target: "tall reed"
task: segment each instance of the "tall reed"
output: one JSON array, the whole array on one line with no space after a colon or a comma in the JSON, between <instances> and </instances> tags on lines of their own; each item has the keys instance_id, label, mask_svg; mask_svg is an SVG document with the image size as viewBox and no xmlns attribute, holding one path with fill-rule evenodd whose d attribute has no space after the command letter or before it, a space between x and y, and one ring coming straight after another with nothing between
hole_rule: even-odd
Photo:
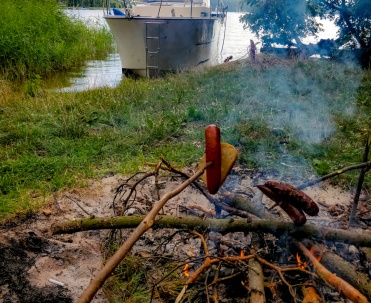
<instances>
[{"instance_id":1,"label":"tall reed","mask_svg":"<svg viewBox=\"0 0 371 303\"><path fill-rule=\"evenodd\" d=\"M83 64L85 60L105 55L112 49L112 36L105 26L89 26L80 20L69 18L55 0L1 0L0 5L0 73L4 79L25 79L34 78L36 74L42 77L59 70L67 70Z\"/></svg>"}]
</instances>

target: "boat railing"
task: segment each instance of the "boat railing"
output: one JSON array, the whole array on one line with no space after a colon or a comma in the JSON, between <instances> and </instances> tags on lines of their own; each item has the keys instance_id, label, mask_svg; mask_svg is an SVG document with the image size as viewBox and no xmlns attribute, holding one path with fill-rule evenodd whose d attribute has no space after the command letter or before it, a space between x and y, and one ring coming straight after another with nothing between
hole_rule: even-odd
<instances>
[{"instance_id":1,"label":"boat railing","mask_svg":"<svg viewBox=\"0 0 371 303\"><path fill-rule=\"evenodd\" d=\"M134 0L132 1L128 0L130 1L119 1L123 3L123 8L126 10L130 10L131 7L134 6L142 4L144 5L163 6L169 6L179 4L183 4L191 7L191 12L193 6L197 7L202 6L206 7L209 6L210 1L208 0L165 0L167 1L159 0L142 0L138 1ZM117 15L117 8L112 6L110 0L105 0L103 5L104 9L104 13L108 15L113 15L111 14Z\"/></svg>"}]
</instances>

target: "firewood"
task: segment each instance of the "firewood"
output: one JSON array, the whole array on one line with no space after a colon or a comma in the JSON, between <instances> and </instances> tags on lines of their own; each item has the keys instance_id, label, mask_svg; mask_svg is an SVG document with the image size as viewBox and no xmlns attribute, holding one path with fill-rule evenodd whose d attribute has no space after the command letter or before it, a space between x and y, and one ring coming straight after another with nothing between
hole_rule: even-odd
<instances>
[{"instance_id":1,"label":"firewood","mask_svg":"<svg viewBox=\"0 0 371 303\"><path fill-rule=\"evenodd\" d=\"M321 264L325 266L329 270L335 274L349 283L355 286L361 292L371 301L371 282L369 277L365 274L361 272L357 271L356 267L350 263L345 260L341 257L325 248L326 247L322 245L316 244L310 250L315 254L320 255L320 260Z\"/></svg>"},{"instance_id":2,"label":"firewood","mask_svg":"<svg viewBox=\"0 0 371 303\"><path fill-rule=\"evenodd\" d=\"M355 193L351 211L349 218L349 224L353 226L356 222L356 214L358 206L359 199L363 185L366 173L368 172L369 168L370 167L363 167L360 172L357 185L356 191ZM368 131L365 147L363 157L363 162L367 162L368 160L368 156L370 148L371 140L371 131Z\"/></svg>"},{"instance_id":3,"label":"firewood","mask_svg":"<svg viewBox=\"0 0 371 303\"><path fill-rule=\"evenodd\" d=\"M302 251L306 258L310 260L314 267L319 277L326 282L338 290L342 294L350 300L355 303L367 303L369 302L367 298L354 287L347 282L337 276L324 267L308 249L301 243L299 241L293 240L294 244Z\"/></svg>"}]
</instances>

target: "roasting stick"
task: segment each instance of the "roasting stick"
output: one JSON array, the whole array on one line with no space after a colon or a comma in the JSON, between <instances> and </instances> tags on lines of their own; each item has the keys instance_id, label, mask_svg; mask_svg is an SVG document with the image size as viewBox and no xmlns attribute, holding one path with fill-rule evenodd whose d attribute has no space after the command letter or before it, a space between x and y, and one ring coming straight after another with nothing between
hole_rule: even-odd
<instances>
[{"instance_id":1,"label":"roasting stick","mask_svg":"<svg viewBox=\"0 0 371 303\"><path fill-rule=\"evenodd\" d=\"M177 195L193 182L200 176L202 175L206 168L213 164L212 162L208 162L203 165L188 179L172 191L167 193L156 203L154 205L150 212L145 217L134 231L124 243L108 261L105 265L96 275L82 294L76 303L86 303L91 302L97 292L102 286L106 280L127 254L143 234L152 226L155 221L156 216L163 207L167 201Z\"/></svg>"}]
</instances>

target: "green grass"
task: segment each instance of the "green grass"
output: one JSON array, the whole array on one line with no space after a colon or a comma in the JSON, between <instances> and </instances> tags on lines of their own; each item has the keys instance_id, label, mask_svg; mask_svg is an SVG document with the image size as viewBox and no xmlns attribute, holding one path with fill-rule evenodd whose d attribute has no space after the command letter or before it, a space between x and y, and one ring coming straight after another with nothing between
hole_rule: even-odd
<instances>
[{"instance_id":1,"label":"green grass","mask_svg":"<svg viewBox=\"0 0 371 303\"><path fill-rule=\"evenodd\" d=\"M110 302L115 303L115 302L138 303L148 302L151 290L147 288L147 269L145 263L141 257L129 256L116 268L112 275L104 285L104 291Z\"/></svg>"},{"instance_id":2,"label":"green grass","mask_svg":"<svg viewBox=\"0 0 371 303\"><path fill-rule=\"evenodd\" d=\"M86 60L97 58L105 58L108 52L112 50L112 36L107 28L98 24L84 24L81 20L68 17L55 0L46 0L42 1L34 0L2 0L0 4L0 73L3 78L16 80L21 79L34 79L38 77L45 77L57 71L68 70L74 67L83 65Z\"/></svg>"},{"instance_id":3,"label":"green grass","mask_svg":"<svg viewBox=\"0 0 371 303\"><path fill-rule=\"evenodd\" d=\"M125 78L117 88L102 88L81 92L63 93L44 90L41 82L35 81L33 89L37 94L29 94L27 89L0 81L0 143L0 216L5 217L33 209L48 201L51 195L65 188L83 186L88 178L97 178L109 173L131 174L142 169L147 161L155 162L161 155L179 167L197 162L203 154L203 129L207 124L216 123L222 128L222 140L236 146L240 153L239 164L252 168L267 168L276 170L280 176L302 180L328 173L336 169L361 161L366 133L370 126L371 95L370 74L355 67L326 62L285 62L264 68L236 65L226 65L198 73L187 73L154 80L143 79L136 81ZM356 183L357 171L337 178L336 182L352 186ZM366 185L370 187L370 179L366 178Z\"/></svg>"}]
</instances>

